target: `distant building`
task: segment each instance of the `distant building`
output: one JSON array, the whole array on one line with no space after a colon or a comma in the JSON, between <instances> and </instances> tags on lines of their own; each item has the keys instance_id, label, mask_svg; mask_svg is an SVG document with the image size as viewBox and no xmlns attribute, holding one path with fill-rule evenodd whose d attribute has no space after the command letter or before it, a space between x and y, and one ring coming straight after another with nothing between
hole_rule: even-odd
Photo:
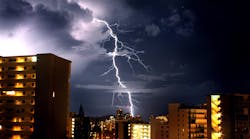
<instances>
[{"instance_id":1,"label":"distant building","mask_svg":"<svg viewBox=\"0 0 250 139\"><path fill-rule=\"evenodd\" d=\"M77 114L78 113L72 112L70 112L68 120L67 129L67 138L72 139L74 139L75 133L75 118Z\"/></svg>"},{"instance_id":2,"label":"distant building","mask_svg":"<svg viewBox=\"0 0 250 139\"><path fill-rule=\"evenodd\" d=\"M118 109L116 113L116 129L115 136L116 134L116 139L150 139L151 137L151 128L150 124L146 123L143 122L140 116L133 117L129 114L124 114L122 110L120 109Z\"/></svg>"},{"instance_id":3,"label":"distant building","mask_svg":"<svg viewBox=\"0 0 250 139\"><path fill-rule=\"evenodd\" d=\"M150 139L151 137L151 128L150 124L144 123L130 123L128 126L128 135L130 138L131 139Z\"/></svg>"},{"instance_id":4,"label":"distant building","mask_svg":"<svg viewBox=\"0 0 250 139\"><path fill-rule=\"evenodd\" d=\"M208 107L208 120L210 124L208 125L209 138L214 139L250 139L250 94L242 94L237 93L233 94L222 94L224 95L214 94L207 97Z\"/></svg>"},{"instance_id":5,"label":"distant building","mask_svg":"<svg viewBox=\"0 0 250 139\"><path fill-rule=\"evenodd\" d=\"M114 116L110 116L109 119L105 119L101 121L100 120L101 135L101 139L115 139L115 118Z\"/></svg>"},{"instance_id":6,"label":"distant building","mask_svg":"<svg viewBox=\"0 0 250 139\"><path fill-rule=\"evenodd\" d=\"M206 107L203 106L199 107L192 107L177 103L172 103L168 105L168 109L169 113L168 112L169 122L169 139L194 139L199 138L206 139L208 138L207 131L207 111Z\"/></svg>"},{"instance_id":7,"label":"distant building","mask_svg":"<svg viewBox=\"0 0 250 139\"><path fill-rule=\"evenodd\" d=\"M155 117L150 117L151 133L151 139L168 139L169 137L169 125L168 121L169 123L167 116L159 116Z\"/></svg>"},{"instance_id":8,"label":"distant building","mask_svg":"<svg viewBox=\"0 0 250 139\"><path fill-rule=\"evenodd\" d=\"M69 107L69 89L70 67L71 62L51 54L37 54L39 55L23 56L0 57L0 139L28 139L32 138L37 139L61 139L66 138L67 122Z\"/></svg>"},{"instance_id":9,"label":"distant building","mask_svg":"<svg viewBox=\"0 0 250 139\"><path fill-rule=\"evenodd\" d=\"M90 132L91 128L90 125L90 121L89 117L86 117L84 113L82 105L81 106L80 104L79 113L74 115L74 117L72 117L72 121L74 124L74 129L71 129L74 131L72 135L73 135L72 138L75 139L89 139L90 137Z\"/></svg>"}]
</instances>

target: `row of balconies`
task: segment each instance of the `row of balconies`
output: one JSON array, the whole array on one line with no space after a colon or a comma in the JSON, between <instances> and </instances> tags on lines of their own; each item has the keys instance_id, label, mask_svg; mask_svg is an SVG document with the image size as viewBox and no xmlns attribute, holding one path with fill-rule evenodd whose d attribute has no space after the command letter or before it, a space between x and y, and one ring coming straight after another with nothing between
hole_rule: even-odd
<instances>
[{"instance_id":1,"label":"row of balconies","mask_svg":"<svg viewBox=\"0 0 250 139\"><path fill-rule=\"evenodd\" d=\"M32 107L27 107L15 108L11 107L7 108L1 108L0 106L0 114L3 113L7 115L11 113L12 114L16 114L17 115L25 113L30 114L34 114L34 108Z\"/></svg>"},{"instance_id":2,"label":"row of balconies","mask_svg":"<svg viewBox=\"0 0 250 139\"><path fill-rule=\"evenodd\" d=\"M24 98L27 99L29 97L33 98L35 96L35 92L34 90L24 91L20 90L22 91L16 90L13 90L9 91L0 91L0 97L3 99L9 99L9 98L14 96L19 98L20 99Z\"/></svg>"},{"instance_id":3,"label":"row of balconies","mask_svg":"<svg viewBox=\"0 0 250 139\"><path fill-rule=\"evenodd\" d=\"M1 99L0 102L0 106L4 104L6 104L5 107L16 106L14 107L18 106L31 105L35 105L35 100L33 99L28 99L30 100L26 99Z\"/></svg>"},{"instance_id":4,"label":"row of balconies","mask_svg":"<svg viewBox=\"0 0 250 139\"><path fill-rule=\"evenodd\" d=\"M32 71L36 69L37 68L33 65L28 65L30 66L26 65L15 65L13 66L7 66L9 67L5 66L0 66L0 72L4 72L17 71Z\"/></svg>"},{"instance_id":5,"label":"row of balconies","mask_svg":"<svg viewBox=\"0 0 250 139\"><path fill-rule=\"evenodd\" d=\"M30 56L26 57L13 57L9 58L11 57L5 58L1 58L0 60L0 64L3 63L18 63L33 62L37 62L37 57L35 56Z\"/></svg>"},{"instance_id":6,"label":"row of balconies","mask_svg":"<svg viewBox=\"0 0 250 139\"><path fill-rule=\"evenodd\" d=\"M11 82L7 83L2 83L0 84L0 88L35 88L36 87L36 83L34 82Z\"/></svg>"},{"instance_id":7,"label":"row of balconies","mask_svg":"<svg viewBox=\"0 0 250 139\"><path fill-rule=\"evenodd\" d=\"M12 131L13 133L13 131L17 133L20 132L18 133L26 131L27 133L27 131L32 132L33 132L34 128L33 125L29 124L31 125L2 125L2 130L0 131L3 131L7 133L8 131Z\"/></svg>"},{"instance_id":8,"label":"row of balconies","mask_svg":"<svg viewBox=\"0 0 250 139\"><path fill-rule=\"evenodd\" d=\"M19 73L17 74L10 74L6 75L8 74L2 75L0 75L0 80L14 80L12 79L16 80L29 79L36 79L36 73L25 73L27 74L20 73L22 74Z\"/></svg>"},{"instance_id":9,"label":"row of balconies","mask_svg":"<svg viewBox=\"0 0 250 139\"><path fill-rule=\"evenodd\" d=\"M0 119L0 123L9 123L15 125L17 123L21 124L22 125L26 125L32 123L34 123L34 119L33 114L31 115L19 115L19 116L17 115L13 117L13 115L10 116L6 115L8 116L3 116L1 115Z\"/></svg>"}]
</instances>

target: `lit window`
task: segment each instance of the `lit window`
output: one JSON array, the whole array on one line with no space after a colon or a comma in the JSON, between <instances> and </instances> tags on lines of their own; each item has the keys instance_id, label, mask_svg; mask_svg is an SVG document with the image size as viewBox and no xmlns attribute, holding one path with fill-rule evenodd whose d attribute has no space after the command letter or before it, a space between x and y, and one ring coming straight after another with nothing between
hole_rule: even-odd
<instances>
[{"instance_id":1,"label":"lit window","mask_svg":"<svg viewBox=\"0 0 250 139\"><path fill-rule=\"evenodd\" d=\"M21 105L22 103L22 101L20 100L16 100L16 105Z\"/></svg>"},{"instance_id":2,"label":"lit window","mask_svg":"<svg viewBox=\"0 0 250 139\"><path fill-rule=\"evenodd\" d=\"M55 92L53 91L52 97L55 98Z\"/></svg>"},{"instance_id":3,"label":"lit window","mask_svg":"<svg viewBox=\"0 0 250 139\"><path fill-rule=\"evenodd\" d=\"M25 58L23 57L17 57L16 60L16 62L20 63L25 62Z\"/></svg>"},{"instance_id":4,"label":"lit window","mask_svg":"<svg viewBox=\"0 0 250 139\"><path fill-rule=\"evenodd\" d=\"M21 131L21 126L14 126L13 129L13 131Z\"/></svg>"},{"instance_id":5,"label":"lit window","mask_svg":"<svg viewBox=\"0 0 250 139\"><path fill-rule=\"evenodd\" d=\"M13 135L11 139L21 139L21 136L19 135Z\"/></svg>"},{"instance_id":6,"label":"lit window","mask_svg":"<svg viewBox=\"0 0 250 139\"><path fill-rule=\"evenodd\" d=\"M15 91L4 91L2 92L7 94L5 95L11 96L15 96Z\"/></svg>"},{"instance_id":7,"label":"lit window","mask_svg":"<svg viewBox=\"0 0 250 139\"><path fill-rule=\"evenodd\" d=\"M23 96L24 95L22 91L15 91L15 96Z\"/></svg>"},{"instance_id":8,"label":"lit window","mask_svg":"<svg viewBox=\"0 0 250 139\"><path fill-rule=\"evenodd\" d=\"M33 126L30 126L30 131L33 132L34 130Z\"/></svg>"},{"instance_id":9,"label":"lit window","mask_svg":"<svg viewBox=\"0 0 250 139\"><path fill-rule=\"evenodd\" d=\"M23 71L24 70L24 66L16 66L16 71Z\"/></svg>"},{"instance_id":10,"label":"lit window","mask_svg":"<svg viewBox=\"0 0 250 139\"><path fill-rule=\"evenodd\" d=\"M22 121L20 117L15 117L13 120L13 122L21 122Z\"/></svg>"},{"instance_id":11,"label":"lit window","mask_svg":"<svg viewBox=\"0 0 250 139\"><path fill-rule=\"evenodd\" d=\"M24 79L24 75L22 74L16 74L16 79Z\"/></svg>"},{"instance_id":12,"label":"lit window","mask_svg":"<svg viewBox=\"0 0 250 139\"><path fill-rule=\"evenodd\" d=\"M30 59L32 59L32 62L37 62L37 58L38 57L34 56Z\"/></svg>"},{"instance_id":13,"label":"lit window","mask_svg":"<svg viewBox=\"0 0 250 139\"><path fill-rule=\"evenodd\" d=\"M2 125L0 125L0 130L2 130Z\"/></svg>"},{"instance_id":14,"label":"lit window","mask_svg":"<svg viewBox=\"0 0 250 139\"><path fill-rule=\"evenodd\" d=\"M17 88L23 88L24 87L23 83L16 83L15 86Z\"/></svg>"},{"instance_id":15,"label":"lit window","mask_svg":"<svg viewBox=\"0 0 250 139\"><path fill-rule=\"evenodd\" d=\"M31 104L34 105L35 103L35 101L33 100L31 100Z\"/></svg>"}]
</instances>

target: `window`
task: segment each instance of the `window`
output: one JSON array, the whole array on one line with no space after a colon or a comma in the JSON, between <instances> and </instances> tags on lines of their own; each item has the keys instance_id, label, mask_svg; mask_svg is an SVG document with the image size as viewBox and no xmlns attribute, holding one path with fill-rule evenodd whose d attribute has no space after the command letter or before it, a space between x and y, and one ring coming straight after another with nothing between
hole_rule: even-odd
<instances>
[{"instance_id":1,"label":"window","mask_svg":"<svg viewBox=\"0 0 250 139\"><path fill-rule=\"evenodd\" d=\"M15 62L17 60L13 58L14 59L9 59L9 62Z\"/></svg>"},{"instance_id":2,"label":"window","mask_svg":"<svg viewBox=\"0 0 250 139\"><path fill-rule=\"evenodd\" d=\"M15 110L12 108L6 108L6 112L13 112Z\"/></svg>"},{"instance_id":3,"label":"window","mask_svg":"<svg viewBox=\"0 0 250 139\"><path fill-rule=\"evenodd\" d=\"M13 83L8 83L7 85L8 87L12 87L16 85Z\"/></svg>"},{"instance_id":4,"label":"window","mask_svg":"<svg viewBox=\"0 0 250 139\"><path fill-rule=\"evenodd\" d=\"M8 70L15 70L17 68L15 67L8 67Z\"/></svg>"},{"instance_id":5,"label":"window","mask_svg":"<svg viewBox=\"0 0 250 139\"><path fill-rule=\"evenodd\" d=\"M10 103L14 103L14 100L8 100L5 102Z\"/></svg>"},{"instance_id":6,"label":"window","mask_svg":"<svg viewBox=\"0 0 250 139\"><path fill-rule=\"evenodd\" d=\"M20 110L18 109L17 108L16 113L20 113Z\"/></svg>"},{"instance_id":7,"label":"window","mask_svg":"<svg viewBox=\"0 0 250 139\"><path fill-rule=\"evenodd\" d=\"M34 109L32 108L31 107L30 112L34 112Z\"/></svg>"}]
</instances>

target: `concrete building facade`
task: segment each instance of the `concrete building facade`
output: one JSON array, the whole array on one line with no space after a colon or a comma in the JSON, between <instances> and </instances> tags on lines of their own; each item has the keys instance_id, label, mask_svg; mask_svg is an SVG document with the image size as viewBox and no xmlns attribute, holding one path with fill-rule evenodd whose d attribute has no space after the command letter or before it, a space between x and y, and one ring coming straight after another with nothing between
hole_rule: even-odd
<instances>
[{"instance_id":1,"label":"concrete building facade","mask_svg":"<svg viewBox=\"0 0 250 139\"><path fill-rule=\"evenodd\" d=\"M208 125L209 138L214 139L249 139L250 137L250 94L245 94L235 93L233 94L214 94L207 97L208 107L208 120L210 124Z\"/></svg>"},{"instance_id":2,"label":"concrete building facade","mask_svg":"<svg viewBox=\"0 0 250 139\"><path fill-rule=\"evenodd\" d=\"M151 139L168 139L169 137L169 126L168 121L169 123L167 116L159 116L155 117L150 117L151 133Z\"/></svg>"},{"instance_id":3,"label":"concrete building facade","mask_svg":"<svg viewBox=\"0 0 250 139\"><path fill-rule=\"evenodd\" d=\"M200 106L202 107L191 107L178 103L172 103L168 105L169 114L168 112L169 128L169 139L195 139L199 138L206 139L208 138L207 131L207 112L206 107Z\"/></svg>"},{"instance_id":4,"label":"concrete building facade","mask_svg":"<svg viewBox=\"0 0 250 139\"><path fill-rule=\"evenodd\" d=\"M59 138L61 139L66 138L67 121L69 114L69 90L70 66L71 62L51 54L37 54L39 55L4 57L0 57L0 129L0 138L7 139L28 139L32 138L37 139L52 139Z\"/></svg>"}]
</instances>

